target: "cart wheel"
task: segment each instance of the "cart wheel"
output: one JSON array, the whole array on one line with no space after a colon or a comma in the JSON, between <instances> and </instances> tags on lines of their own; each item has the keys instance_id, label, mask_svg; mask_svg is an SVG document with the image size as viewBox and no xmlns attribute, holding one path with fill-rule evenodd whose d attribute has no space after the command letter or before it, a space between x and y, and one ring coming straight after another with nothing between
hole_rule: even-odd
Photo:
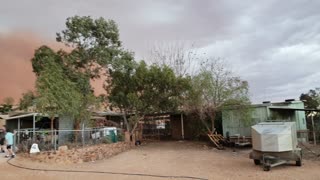
<instances>
[{"instance_id":1,"label":"cart wheel","mask_svg":"<svg viewBox=\"0 0 320 180\"><path fill-rule=\"evenodd\" d=\"M299 161L296 161L296 166L302 166L302 164L301 160L297 160Z\"/></svg>"},{"instance_id":2,"label":"cart wheel","mask_svg":"<svg viewBox=\"0 0 320 180\"><path fill-rule=\"evenodd\" d=\"M266 171L270 171L271 168L270 165L266 164L263 166L263 170Z\"/></svg>"},{"instance_id":3,"label":"cart wheel","mask_svg":"<svg viewBox=\"0 0 320 180\"><path fill-rule=\"evenodd\" d=\"M271 167L270 164L270 160L269 159L265 159L264 163L263 164L263 170L266 171L270 171Z\"/></svg>"},{"instance_id":4,"label":"cart wheel","mask_svg":"<svg viewBox=\"0 0 320 180\"><path fill-rule=\"evenodd\" d=\"M254 159L254 164L256 165L260 165L261 163L262 162L258 159Z\"/></svg>"}]
</instances>

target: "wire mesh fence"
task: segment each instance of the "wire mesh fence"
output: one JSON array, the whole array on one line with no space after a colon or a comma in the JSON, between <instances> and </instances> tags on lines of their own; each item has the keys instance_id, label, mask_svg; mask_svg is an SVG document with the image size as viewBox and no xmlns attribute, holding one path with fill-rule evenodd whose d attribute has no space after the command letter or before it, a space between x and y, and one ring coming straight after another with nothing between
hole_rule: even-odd
<instances>
[{"instance_id":1,"label":"wire mesh fence","mask_svg":"<svg viewBox=\"0 0 320 180\"><path fill-rule=\"evenodd\" d=\"M41 151L45 151L58 150L58 147L63 146L68 146L68 148L78 148L93 145L105 143L105 144L114 143L121 141L124 141L124 135L122 129L118 129L113 127L112 128L108 127L109 128L94 128L78 130L36 130L26 129L18 131L15 131L15 146L19 151L24 152L28 152L33 144L36 143Z\"/></svg>"}]
</instances>

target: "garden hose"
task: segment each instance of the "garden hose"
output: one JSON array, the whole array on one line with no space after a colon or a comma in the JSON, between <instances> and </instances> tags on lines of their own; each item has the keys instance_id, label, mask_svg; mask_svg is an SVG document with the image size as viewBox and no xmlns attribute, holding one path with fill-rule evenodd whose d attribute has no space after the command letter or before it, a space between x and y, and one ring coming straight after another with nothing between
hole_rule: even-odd
<instances>
[{"instance_id":1,"label":"garden hose","mask_svg":"<svg viewBox=\"0 0 320 180\"><path fill-rule=\"evenodd\" d=\"M72 170L68 170L50 169L46 169L32 168L16 165L10 162L13 159L11 158L7 160L7 162L8 164L14 167L27 170L37 171L56 172L63 172L82 173L87 173L106 174L118 175L137 176L152 177L159 178L163 178L170 179L168 178L175 179L186 179L205 180L209 180L205 178L204 178L188 176L175 176L157 175L152 174L134 173L125 173L117 172L99 171L88 171Z\"/></svg>"}]
</instances>

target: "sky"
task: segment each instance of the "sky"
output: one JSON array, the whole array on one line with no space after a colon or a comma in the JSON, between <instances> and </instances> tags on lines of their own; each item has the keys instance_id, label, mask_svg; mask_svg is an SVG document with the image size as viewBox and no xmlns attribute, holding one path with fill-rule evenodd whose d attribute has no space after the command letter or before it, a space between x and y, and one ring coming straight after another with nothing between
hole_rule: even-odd
<instances>
[{"instance_id":1,"label":"sky","mask_svg":"<svg viewBox=\"0 0 320 180\"><path fill-rule=\"evenodd\" d=\"M25 50L20 44L27 44L28 48L35 48L44 43L57 47L55 43L55 33L64 29L65 18L76 15L83 16L102 17L115 20L119 26L121 39L125 48L135 52L137 60L146 57L152 45L156 43L178 41L195 44L194 48L199 52L203 52L209 57L219 57L225 60L234 74L249 82L251 99L255 104L264 101L281 101L291 98L299 99L300 94L320 86L320 25L320 0L284 0L280 1L272 0L259 1L249 0L156 0L66 0L62 1L40 0L21 1L17 0L0 0L0 51L13 53L5 56L0 54L0 71L3 82L7 72L13 74L8 69L11 60L29 62L32 55L32 50L26 55L18 55L14 52L20 47L19 52ZM11 38L20 38L13 46L9 46ZM21 69L15 71L17 78ZM2 86L0 92L7 88Z\"/></svg>"}]
</instances>

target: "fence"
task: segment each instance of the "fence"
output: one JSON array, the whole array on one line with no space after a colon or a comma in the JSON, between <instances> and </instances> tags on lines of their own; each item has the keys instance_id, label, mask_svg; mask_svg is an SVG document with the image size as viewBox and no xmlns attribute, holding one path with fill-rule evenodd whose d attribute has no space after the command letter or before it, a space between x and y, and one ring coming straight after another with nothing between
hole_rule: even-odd
<instances>
[{"instance_id":1,"label":"fence","mask_svg":"<svg viewBox=\"0 0 320 180\"><path fill-rule=\"evenodd\" d=\"M298 132L298 136L297 136L301 143L302 142L307 142L311 144L318 144L319 146L320 142L320 131L318 130L313 131L307 130L301 130L299 131Z\"/></svg>"},{"instance_id":2,"label":"fence","mask_svg":"<svg viewBox=\"0 0 320 180\"><path fill-rule=\"evenodd\" d=\"M310 131L308 132L309 142L313 144L318 144L319 146L320 142L320 131L318 130L314 130L316 131Z\"/></svg>"},{"instance_id":3,"label":"fence","mask_svg":"<svg viewBox=\"0 0 320 180\"><path fill-rule=\"evenodd\" d=\"M25 130L15 131L15 145L20 151L25 152L29 151L33 143L36 143L41 151L57 150L59 146L67 145L69 149L70 148L76 148L105 143L113 143L124 140L124 135L122 129L110 128L91 128L93 129L71 130L52 130L54 131L48 130Z\"/></svg>"}]
</instances>

